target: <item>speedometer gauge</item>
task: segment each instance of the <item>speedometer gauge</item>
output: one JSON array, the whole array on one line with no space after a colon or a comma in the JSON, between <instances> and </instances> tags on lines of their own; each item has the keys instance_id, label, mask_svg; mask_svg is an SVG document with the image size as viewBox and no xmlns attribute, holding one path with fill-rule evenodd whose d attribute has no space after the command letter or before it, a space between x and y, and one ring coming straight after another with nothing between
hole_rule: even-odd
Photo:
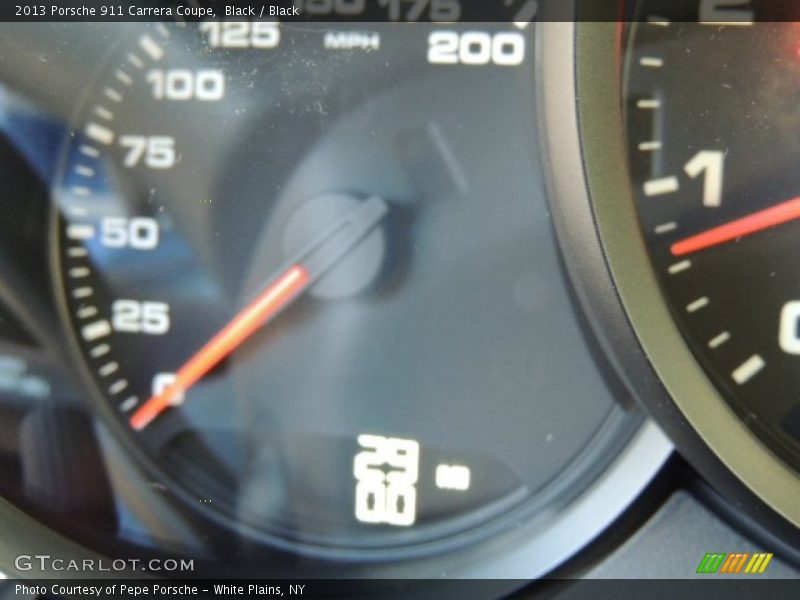
<instances>
[{"instance_id":1,"label":"speedometer gauge","mask_svg":"<svg viewBox=\"0 0 800 600\"><path fill-rule=\"evenodd\" d=\"M385 24L279 26L275 23L210 22L185 26L159 25L122 32L73 124L73 133L63 152L54 223L64 307L80 358L106 414L155 484L205 518L273 545L316 553L426 547L447 541L478 539L494 527L512 527L546 507L565 502L637 421L614 406L588 353L575 352L570 340L581 338L560 276L538 169L531 30L507 24L403 27Z\"/></svg>"}]
</instances>

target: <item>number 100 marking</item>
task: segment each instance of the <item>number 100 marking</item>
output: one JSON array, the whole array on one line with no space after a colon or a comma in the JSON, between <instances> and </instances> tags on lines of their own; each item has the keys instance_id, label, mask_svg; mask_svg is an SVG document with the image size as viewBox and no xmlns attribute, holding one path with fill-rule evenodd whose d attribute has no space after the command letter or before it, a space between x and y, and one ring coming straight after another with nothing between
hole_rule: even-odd
<instances>
[{"instance_id":1,"label":"number 100 marking","mask_svg":"<svg viewBox=\"0 0 800 600\"><path fill-rule=\"evenodd\" d=\"M193 71L186 69L174 69L168 70L154 69L149 71L146 78L152 87L153 97L158 100L187 101L194 99L204 101L217 101L223 99L225 92L225 78L223 72L219 70L202 69L197 71Z\"/></svg>"}]
</instances>

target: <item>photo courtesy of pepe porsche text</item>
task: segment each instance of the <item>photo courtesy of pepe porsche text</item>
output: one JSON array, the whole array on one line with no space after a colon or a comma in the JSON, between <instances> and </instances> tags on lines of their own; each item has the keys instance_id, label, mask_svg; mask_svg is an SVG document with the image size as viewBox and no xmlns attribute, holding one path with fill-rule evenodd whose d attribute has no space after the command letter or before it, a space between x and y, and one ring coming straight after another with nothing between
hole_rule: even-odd
<instances>
[{"instance_id":1,"label":"photo courtesy of pepe porsche text","mask_svg":"<svg viewBox=\"0 0 800 600\"><path fill-rule=\"evenodd\" d=\"M225 584L219 583L212 584L147 582L123 582L107 583L83 581L77 583L63 582L55 583L14 583L14 593L16 597L29 596L53 596L71 598L162 598L166 597L183 598L196 597L203 598L226 597L244 597L248 598L263 597L302 596L306 590L306 584L285 584L275 585L260 583Z\"/></svg>"}]
</instances>

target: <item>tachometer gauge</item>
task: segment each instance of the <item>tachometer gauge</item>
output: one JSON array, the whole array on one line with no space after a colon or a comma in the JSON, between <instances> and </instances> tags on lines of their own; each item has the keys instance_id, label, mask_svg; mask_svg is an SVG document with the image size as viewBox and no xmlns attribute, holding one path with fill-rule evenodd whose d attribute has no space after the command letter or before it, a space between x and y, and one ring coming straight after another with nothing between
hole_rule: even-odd
<instances>
[{"instance_id":1,"label":"tachometer gauge","mask_svg":"<svg viewBox=\"0 0 800 600\"><path fill-rule=\"evenodd\" d=\"M800 150L796 133L800 120L793 93L800 76L797 24L785 21L790 3L704 2L673 3L647 0L636 4L636 21L626 30L628 48L624 70L624 106L629 162L639 226L664 299L683 338L708 379L693 375L693 366L681 360L683 344L674 343L654 301L645 306L646 278L637 268L631 249L635 242L621 241L610 244L616 248L626 246L627 268L620 263L615 267L621 278L636 282L630 293L622 281L622 296L638 315L632 318L656 367L674 372L680 363L684 373L662 376L685 414L718 457L779 513L797 523L797 474L800 467L800 402L797 391L800 380L800 284L794 258L800 215L800 181L792 164ZM623 201L600 209L600 221L614 230L617 241L633 235L622 228ZM662 332L647 338L649 330Z\"/></svg>"},{"instance_id":2,"label":"tachometer gauge","mask_svg":"<svg viewBox=\"0 0 800 600\"><path fill-rule=\"evenodd\" d=\"M516 527L520 520L567 498L637 421L615 407L589 354L573 345L581 338L559 270L538 169L531 30L509 24L471 25L305 24L210 22L125 29L74 121L74 133L64 150L54 222L64 304L80 356L116 428L159 486L205 516L274 545L316 553L413 549L479 538L495 527Z\"/></svg>"},{"instance_id":3,"label":"tachometer gauge","mask_svg":"<svg viewBox=\"0 0 800 600\"><path fill-rule=\"evenodd\" d=\"M800 413L798 357L800 353L800 277L795 267L794 252L800 217L800 180L791 163L800 151L795 133L800 117L793 101L793 87L800 78L797 27L790 23L752 23L752 12L749 21L726 27L716 23L670 23L665 15L634 26L628 69L627 108L631 160L638 199L638 211L656 269L668 299L693 351L746 422L787 460L800 469Z\"/></svg>"}]
</instances>

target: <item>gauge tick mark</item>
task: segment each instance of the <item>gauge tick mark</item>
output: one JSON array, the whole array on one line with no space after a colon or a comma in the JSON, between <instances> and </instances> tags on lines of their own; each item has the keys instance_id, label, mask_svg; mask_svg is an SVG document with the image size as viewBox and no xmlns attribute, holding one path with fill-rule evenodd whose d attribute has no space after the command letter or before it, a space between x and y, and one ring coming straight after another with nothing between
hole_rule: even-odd
<instances>
[{"instance_id":1,"label":"gauge tick mark","mask_svg":"<svg viewBox=\"0 0 800 600\"><path fill-rule=\"evenodd\" d=\"M677 222L668 222L659 225L654 228L654 232L658 235L662 235L669 232L674 231L677 227Z\"/></svg>"},{"instance_id":2,"label":"gauge tick mark","mask_svg":"<svg viewBox=\"0 0 800 600\"><path fill-rule=\"evenodd\" d=\"M128 412L134 408L138 403L138 397L132 396L122 402L119 407L122 412Z\"/></svg>"},{"instance_id":3,"label":"gauge tick mark","mask_svg":"<svg viewBox=\"0 0 800 600\"><path fill-rule=\"evenodd\" d=\"M109 353L110 351L110 346L107 344L102 344L97 346L90 351L90 356L93 358L99 358Z\"/></svg>"},{"instance_id":4,"label":"gauge tick mark","mask_svg":"<svg viewBox=\"0 0 800 600\"><path fill-rule=\"evenodd\" d=\"M731 375L734 381L739 385L743 385L755 376L760 371L764 368L766 363L760 355L756 354L748 359L733 371Z\"/></svg>"},{"instance_id":5,"label":"gauge tick mark","mask_svg":"<svg viewBox=\"0 0 800 600\"><path fill-rule=\"evenodd\" d=\"M90 122L86 127L85 134L90 138L95 141L105 145L110 145L114 140L114 132L108 128L102 125L100 125L94 122Z\"/></svg>"},{"instance_id":6,"label":"gauge tick mark","mask_svg":"<svg viewBox=\"0 0 800 600\"><path fill-rule=\"evenodd\" d=\"M108 388L108 392L113 395L120 393L125 390L128 386L127 380L122 379L117 381Z\"/></svg>"},{"instance_id":7,"label":"gauge tick mark","mask_svg":"<svg viewBox=\"0 0 800 600\"><path fill-rule=\"evenodd\" d=\"M164 55L164 51L159 44L158 44L148 35L143 35L139 41L139 45L146 54L155 61L159 61Z\"/></svg>"},{"instance_id":8,"label":"gauge tick mark","mask_svg":"<svg viewBox=\"0 0 800 600\"><path fill-rule=\"evenodd\" d=\"M95 306L84 306L77 311L77 315L79 319L87 319L95 316L99 313Z\"/></svg>"},{"instance_id":9,"label":"gauge tick mark","mask_svg":"<svg viewBox=\"0 0 800 600\"><path fill-rule=\"evenodd\" d=\"M75 167L75 173L83 177L90 178L94 177L95 173L94 169L83 165L79 165Z\"/></svg>"},{"instance_id":10,"label":"gauge tick mark","mask_svg":"<svg viewBox=\"0 0 800 600\"><path fill-rule=\"evenodd\" d=\"M66 235L69 239L76 240L88 240L95 236L95 227L91 225L81 224L72 224L67 227Z\"/></svg>"},{"instance_id":11,"label":"gauge tick mark","mask_svg":"<svg viewBox=\"0 0 800 600\"><path fill-rule=\"evenodd\" d=\"M111 100L116 103L121 102L123 98L121 94L116 90L112 88L108 87L104 89L104 95Z\"/></svg>"},{"instance_id":12,"label":"gauge tick mark","mask_svg":"<svg viewBox=\"0 0 800 600\"><path fill-rule=\"evenodd\" d=\"M712 338L708 343L708 347L712 349L716 349L728 341L731 337L729 332L725 331Z\"/></svg>"},{"instance_id":13,"label":"gauge tick mark","mask_svg":"<svg viewBox=\"0 0 800 600\"><path fill-rule=\"evenodd\" d=\"M642 57L639 62L641 66L649 68L659 68L663 67L664 63L663 59L656 57L651 57Z\"/></svg>"},{"instance_id":14,"label":"gauge tick mark","mask_svg":"<svg viewBox=\"0 0 800 600\"><path fill-rule=\"evenodd\" d=\"M638 150L646 152L660 150L662 147L662 142L653 140L655 141L650 141L642 142L638 144Z\"/></svg>"},{"instance_id":15,"label":"gauge tick mark","mask_svg":"<svg viewBox=\"0 0 800 600\"><path fill-rule=\"evenodd\" d=\"M107 320L101 320L84 326L82 330L81 329L82 337L88 342L90 342L106 336L111 333L111 326Z\"/></svg>"},{"instance_id":16,"label":"gauge tick mark","mask_svg":"<svg viewBox=\"0 0 800 600\"><path fill-rule=\"evenodd\" d=\"M95 114L101 118L110 121L114 119L114 114L109 110L103 106L98 105L94 109Z\"/></svg>"},{"instance_id":17,"label":"gauge tick mark","mask_svg":"<svg viewBox=\"0 0 800 600\"><path fill-rule=\"evenodd\" d=\"M80 153L84 155L92 158L96 158L100 155L99 150L91 146L85 145L81 145L79 148Z\"/></svg>"},{"instance_id":18,"label":"gauge tick mark","mask_svg":"<svg viewBox=\"0 0 800 600\"><path fill-rule=\"evenodd\" d=\"M684 260L670 266L668 272L672 275L678 274L691 268L691 261L687 260Z\"/></svg>"},{"instance_id":19,"label":"gauge tick mark","mask_svg":"<svg viewBox=\"0 0 800 600\"><path fill-rule=\"evenodd\" d=\"M660 108L661 104L661 101L657 99L641 99L637 101L637 108L645 110L654 110Z\"/></svg>"},{"instance_id":20,"label":"gauge tick mark","mask_svg":"<svg viewBox=\"0 0 800 600\"><path fill-rule=\"evenodd\" d=\"M80 246L75 246L77 247L72 247L67 250L67 253L70 258L82 258L88 256L88 251L84 248Z\"/></svg>"},{"instance_id":21,"label":"gauge tick mark","mask_svg":"<svg viewBox=\"0 0 800 600\"><path fill-rule=\"evenodd\" d=\"M144 63L138 55L131 53L127 55L127 59L132 65L138 69L142 69L144 67Z\"/></svg>"},{"instance_id":22,"label":"gauge tick mark","mask_svg":"<svg viewBox=\"0 0 800 600\"><path fill-rule=\"evenodd\" d=\"M116 70L115 75L116 79L125 85L128 86L132 85L133 81L131 77L125 72L121 70Z\"/></svg>"},{"instance_id":23,"label":"gauge tick mark","mask_svg":"<svg viewBox=\"0 0 800 600\"><path fill-rule=\"evenodd\" d=\"M670 27L671 21L664 17L652 15L647 18L647 21L650 25L662 27Z\"/></svg>"},{"instance_id":24,"label":"gauge tick mark","mask_svg":"<svg viewBox=\"0 0 800 600\"><path fill-rule=\"evenodd\" d=\"M644 194L649 197L668 194L678 191L679 187L678 177L672 176L668 177L650 180L644 183Z\"/></svg>"},{"instance_id":25,"label":"gauge tick mark","mask_svg":"<svg viewBox=\"0 0 800 600\"><path fill-rule=\"evenodd\" d=\"M105 377L109 376L114 373L119 369L119 364L116 362L109 362L101 367L98 372L101 377Z\"/></svg>"},{"instance_id":26,"label":"gauge tick mark","mask_svg":"<svg viewBox=\"0 0 800 600\"><path fill-rule=\"evenodd\" d=\"M696 312L705 307L710 303L708 297L701 297L688 304L686 308L687 312L692 313Z\"/></svg>"}]
</instances>

